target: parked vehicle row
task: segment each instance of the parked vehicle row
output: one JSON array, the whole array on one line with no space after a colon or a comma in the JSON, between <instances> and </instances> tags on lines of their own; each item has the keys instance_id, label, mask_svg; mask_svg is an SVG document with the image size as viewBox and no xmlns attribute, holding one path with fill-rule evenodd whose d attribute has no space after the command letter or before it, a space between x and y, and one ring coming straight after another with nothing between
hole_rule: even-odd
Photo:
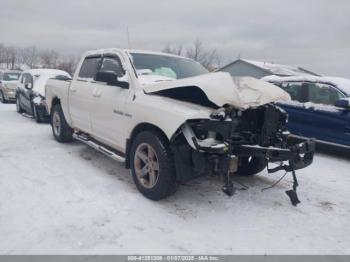
<instances>
[{"instance_id":1,"label":"parked vehicle row","mask_svg":"<svg viewBox=\"0 0 350 262\"><path fill-rule=\"evenodd\" d=\"M288 129L295 137L310 138L314 138L323 143L332 144L343 146L350 148L350 80L342 78L330 77L302 76L284 77L272 76L268 76L261 79L278 86L290 94L292 101L284 101L279 104L289 115Z\"/></svg>"}]
</instances>

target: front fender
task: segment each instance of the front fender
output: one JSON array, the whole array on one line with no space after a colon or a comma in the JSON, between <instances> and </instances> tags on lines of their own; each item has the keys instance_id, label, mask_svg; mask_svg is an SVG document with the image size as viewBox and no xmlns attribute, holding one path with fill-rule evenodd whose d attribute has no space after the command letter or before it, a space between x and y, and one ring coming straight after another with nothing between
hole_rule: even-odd
<instances>
[{"instance_id":1,"label":"front fender","mask_svg":"<svg viewBox=\"0 0 350 262\"><path fill-rule=\"evenodd\" d=\"M187 121L193 119L209 119L213 109L189 103L175 100L173 99L156 95L151 95L143 94L141 95L136 95L135 101L127 107L125 111L126 112L131 115L130 125L128 127L128 132L130 135L132 131L139 123L149 123L161 129L167 137L170 140L176 131Z\"/></svg>"}]
</instances>

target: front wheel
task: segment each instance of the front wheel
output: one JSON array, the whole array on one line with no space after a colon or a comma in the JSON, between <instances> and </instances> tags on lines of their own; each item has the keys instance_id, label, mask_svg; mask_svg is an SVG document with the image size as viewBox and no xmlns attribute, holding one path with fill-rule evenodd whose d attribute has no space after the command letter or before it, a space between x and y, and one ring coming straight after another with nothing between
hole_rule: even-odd
<instances>
[{"instance_id":1,"label":"front wheel","mask_svg":"<svg viewBox=\"0 0 350 262\"><path fill-rule=\"evenodd\" d=\"M266 168L267 164L267 160L265 158L251 157L242 157L240 161L240 166L239 164L237 171L234 173L240 176L251 176L259 173Z\"/></svg>"},{"instance_id":2,"label":"front wheel","mask_svg":"<svg viewBox=\"0 0 350 262\"><path fill-rule=\"evenodd\" d=\"M0 89L0 102L4 104L7 102L4 95L2 91Z\"/></svg>"},{"instance_id":3,"label":"front wheel","mask_svg":"<svg viewBox=\"0 0 350 262\"><path fill-rule=\"evenodd\" d=\"M145 131L138 134L133 141L130 153L130 163L133 179L139 191L146 197L152 200L159 200L167 197L176 192L176 174L172 156L170 150L168 141L158 132Z\"/></svg>"},{"instance_id":4,"label":"front wheel","mask_svg":"<svg viewBox=\"0 0 350 262\"><path fill-rule=\"evenodd\" d=\"M65 142L70 142L74 139L72 138L73 130L69 125L68 125L66 121L60 104L56 104L52 110L51 119L51 123L53 134L55 138L58 142L64 143Z\"/></svg>"},{"instance_id":5,"label":"front wheel","mask_svg":"<svg viewBox=\"0 0 350 262\"><path fill-rule=\"evenodd\" d=\"M16 110L19 114L23 113L23 109L21 108L20 101L18 96L16 96Z\"/></svg>"}]
</instances>

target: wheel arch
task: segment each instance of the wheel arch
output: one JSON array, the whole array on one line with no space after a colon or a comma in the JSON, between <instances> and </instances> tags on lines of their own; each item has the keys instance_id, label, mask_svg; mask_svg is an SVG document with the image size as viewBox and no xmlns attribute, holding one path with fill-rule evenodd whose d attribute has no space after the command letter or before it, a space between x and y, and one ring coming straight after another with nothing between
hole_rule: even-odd
<instances>
[{"instance_id":1,"label":"wheel arch","mask_svg":"<svg viewBox=\"0 0 350 262\"><path fill-rule=\"evenodd\" d=\"M163 137L169 143L170 143L168 138L164 131L162 129L155 125L150 123L144 122L145 123L140 123L136 126L133 129L129 137L126 142L125 163L125 167L129 169L130 167L130 152L131 146L136 135L144 131L150 131L155 133Z\"/></svg>"},{"instance_id":2,"label":"wheel arch","mask_svg":"<svg viewBox=\"0 0 350 262\"><path fill-rule=\"evenodd\" d=\"M61 104L61 101L60 100L57 96L53 98L51 102L50 114L51 116L52 109L53 109L55 105L60 104Z\"/></svg>"}]
</instances>

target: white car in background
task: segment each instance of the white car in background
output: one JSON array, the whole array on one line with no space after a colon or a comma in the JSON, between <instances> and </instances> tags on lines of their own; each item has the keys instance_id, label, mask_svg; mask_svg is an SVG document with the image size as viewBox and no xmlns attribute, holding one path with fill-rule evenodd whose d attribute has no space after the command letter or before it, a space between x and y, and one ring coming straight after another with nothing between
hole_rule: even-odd
<instances>
[{"instance_id":1,"label":"white car in background","mask_svg":"<svg viewBox=\"0 0 350 262\"><path fill-rule=\"evenodd\" d=\"M18 113L26 113L33 116L38 123L49 119L49 115L46 110L45 101L45 85L48 79L53 78L64 80L70 79L72 77L66 72L61 70L49 69L32 69L23 72L18 83L16 93L16 107Z\"/></svg>"},{"instance_id":2,"label":"white car in background","mask_svg":"<svg viewBox=\"0 0 350 262\"><path fill-rule=\"evenodd\" d=\"M21 73L20 71L12 70L8 70L3 72L0 74L0 102L5 103L12 101L14 102L16 99L16 87Z\"/></svg>"}]
</instances>

